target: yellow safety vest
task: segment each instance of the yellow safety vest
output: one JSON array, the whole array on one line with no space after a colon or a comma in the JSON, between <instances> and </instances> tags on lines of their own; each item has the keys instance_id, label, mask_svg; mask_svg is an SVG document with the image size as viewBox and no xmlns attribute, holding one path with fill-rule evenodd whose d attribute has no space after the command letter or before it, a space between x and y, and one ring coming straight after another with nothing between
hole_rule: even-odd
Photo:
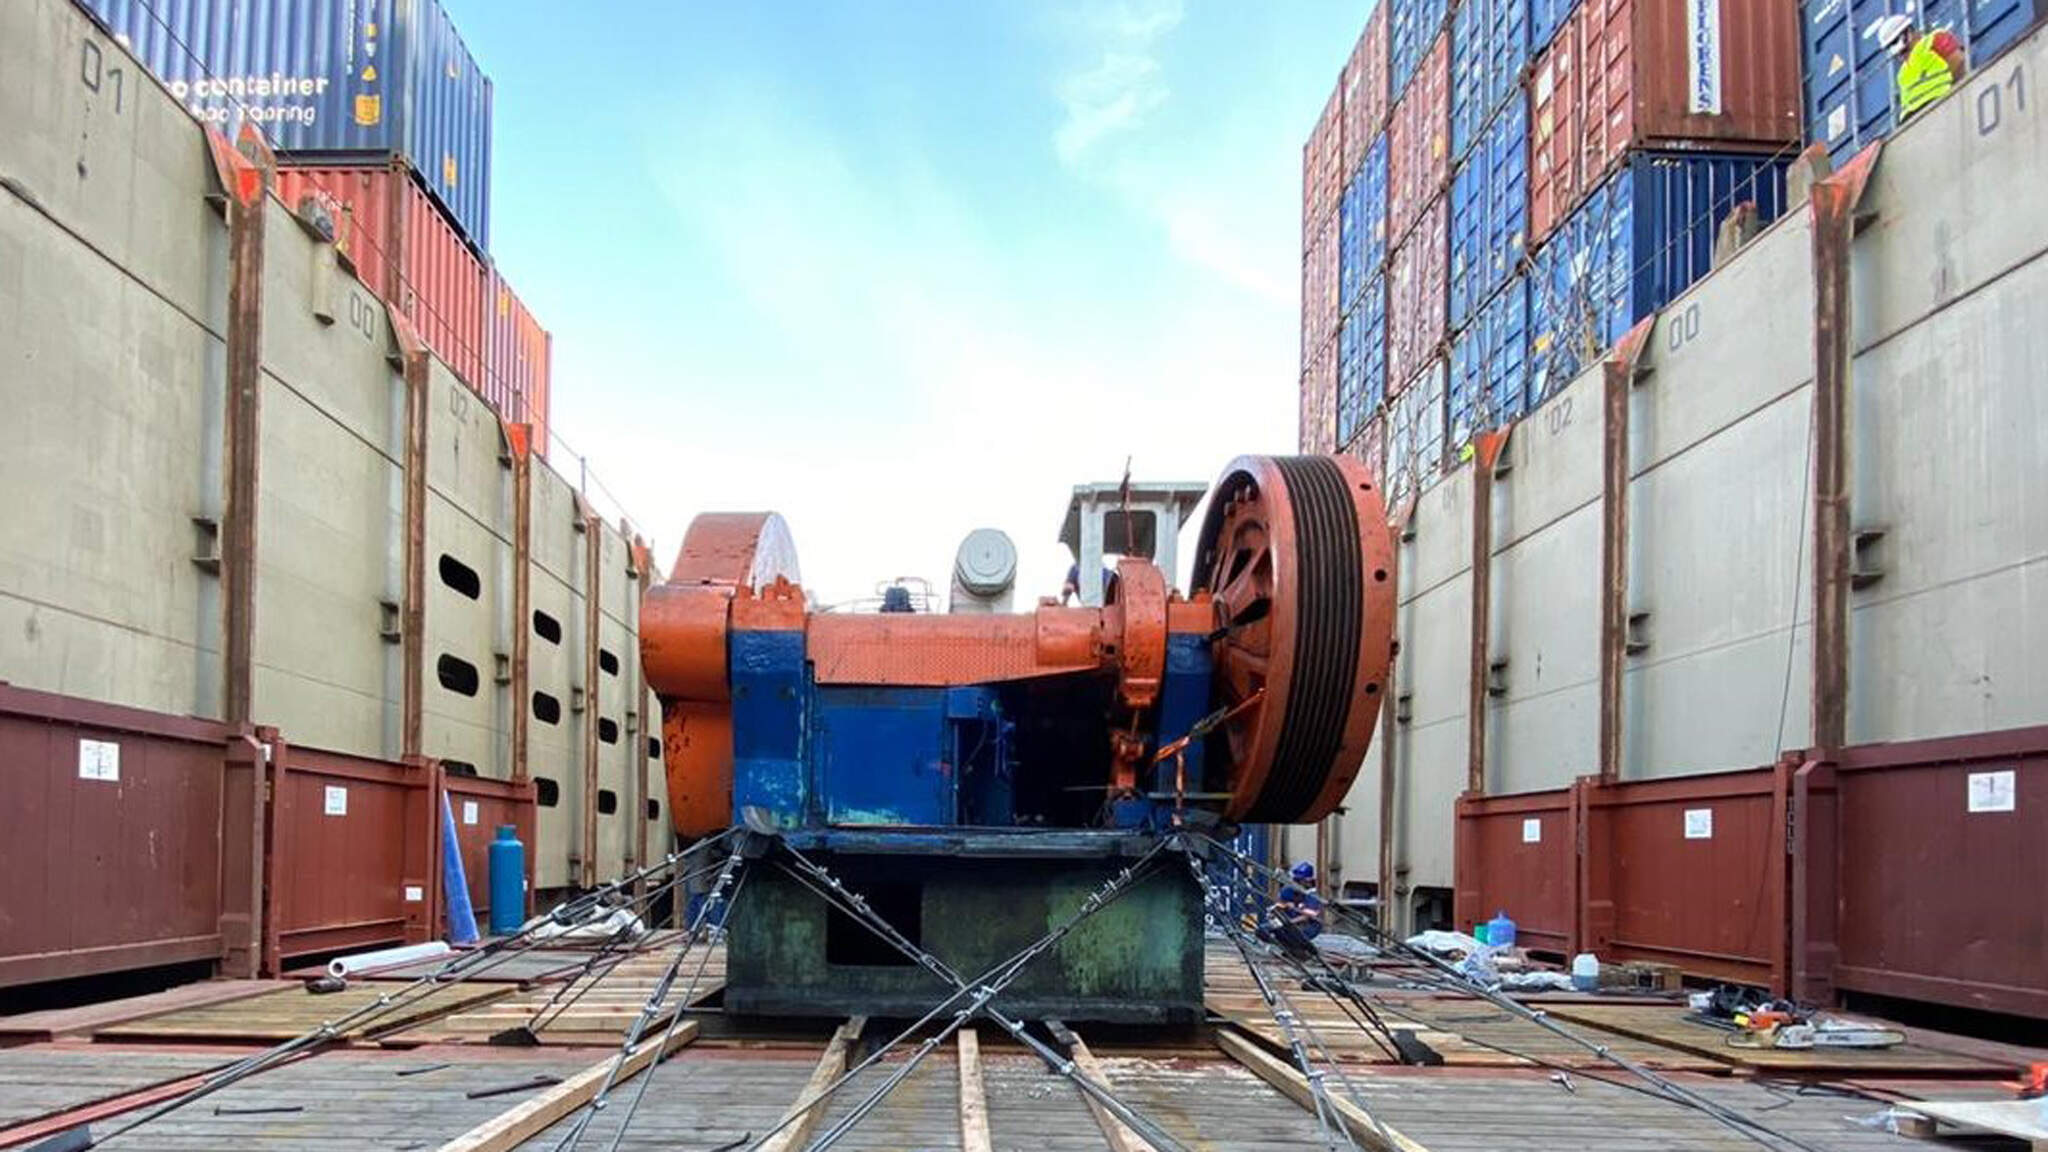
<instances>
[{"instance_id":1,"label":"yellow safety vest","mask_svg":"<svg viewBox=\"0 0 2048 1152\"><path fill-rule=\"evenodd\" d=\"M1897 77L1902 116L1911 116L1923 107L1947 96L1954 87L1954 75L1948 63L1935 49L1935 34L1929 33L1915 42L1898 72Z\"/></svg>"}]
</instances>

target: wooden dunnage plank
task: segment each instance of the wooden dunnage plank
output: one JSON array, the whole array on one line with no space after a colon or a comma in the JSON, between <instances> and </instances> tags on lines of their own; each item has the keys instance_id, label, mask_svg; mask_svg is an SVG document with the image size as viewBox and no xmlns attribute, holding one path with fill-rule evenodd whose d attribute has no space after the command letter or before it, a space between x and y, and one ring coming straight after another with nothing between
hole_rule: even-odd
<instances>
[{"instance_id":1,"label":"wooden dunnage plank","mask_svg":"<svg viewBox=\"0 0 2048 1152\"><path fill-rule=\"evenodd\" d=\"M784 1119L788 1124L762 1146L760 1152L793 1152L807 1147L811 1133L824 1114L825 1091L846 1071L849 1053L865 1027L867 1017L857 1016L851 1018L836 1030L822 1054L809 1080Z\"/></svg>"},{"instance_id":2,"label":"wooden dunnage plank","mask_svg":"<svg viewBox=\"0 0 2048 1152\"><path fill-rule=\"evenodd\" d=\"M507 1152L576 1111L595 1097L617 1059L614 1055L594 1064L441 1146L440 1152ZM695 1021L685 1021L670 1033L643 1041L625 1058L612 1084L622 1084L655 1063L658 1056L666 1056L695 1040L699 1028Z\"/></svg>"},{"instance_id":3,"label":"wooden dunnage plank","mask_svg":"<svg viewBox=\"0 0 2048 1152\"><path fill-rule=\"evenodd\" d=\"M1313 1112L1316 1107L1314 1092L1305 1076L1236 1031L1227 1028L1218 1030L1215 1037L1218 1045L1226 1054L1305 1109ZM1327 1093L1325 1098L1353 1139L1374 1152L1428 1152L1427 1148L1390 1127L1380 1124L1364 1109L1335 1093Z\"/></svg>"},{"instance_id":4,"label":"wooden dunnage plank","mask_svg":"<svg viewBox=\"0 0 2048 1152\"><path fill-rule=\"evenodd\" d=\"M313 995L294 985L232 1002L181 1010L148 1019L101 1028L94 1032L95 1040L182 1039L272 1041L295 1038L347 1016L398 990L392 986L365 984L324 995ZM450 985L408 998L385 1014L350 1029L341 1039L373 1037L394 1032L443 1015L471 1008L509 994L507 986L486 987Z\"/></svg>"},{"instance_id":5,"label":"wooden dunnage plank","mask_svg":"<svg viewBox=\"0 0 2048 1152\"><path fill-rule=\"evenodd\" d=\"M1949 1125L1973 1132L1984 1132L2028 1141L2031 1152L2048 1152L2048 1104L2038 1100L2005 1100L2001 1101L1914 1101L1898 1105L1899 1110L1911 1113L1926 1123L1901 1128L1901 1134L1933 1138L1939 1125Z\"/></svg>"},{"instance_id":6,"label":"wooden dunnage plank","mask_svg":"<svg viewBox=\"0 0 2048 1152\"><path fill-rule=\"evenodd\" d=\"M1157 1152L1156 1148L1121 1121L1095 1096L1084 1091L1081 1097L1094 1118L1112 1152ZM1082 1039L1058 1020L1047 1020L1047 1024L1057 1040L1067 1046L1076 1070L1086 1079L1106 1092L1113 1092L1106 1073Z\"/></svg>"},{"instance_id":7,"label":"wooden dunnage plank","mask_svg":"<svg viewBox=\"0 0 2048 1152\"><path fill-rule=\"evenodd\" d=\"M70 1008L48 1010L0 1017L0 1037L9 1040L48 1040L63 1036L88 1034L102 1028L145 1020L194 1008L242 1000L293 986L265 980L224 980L196 982L159 992Z\"/></svg>"},{"instance_id":8,"label":"wooden dunnage plank","mask_svg":"<svg viewBox=\"0 0 2048 1152\"><path fill-rule=\"evenodd\" d=\"M971 1027L961 1029L957 1035L959 1090L959 1110L962 1152L993 1152L985 1088L982 1076L978 1034Z\"/></svg>"},{"instance_id":9,"label":"wooden dunnage plank","mask_svg":"<svg viewBox=\"0 0 2048 1152\"><path fill-rule=\"evenodd\" d=\"M1700 1055L1739 1067L1791 1072L1873 1076L1898 1073L1992 1074L2013 1072L2014 1067L1973 1056L1907 1043L1881 1049L1822 1048L1797 1050L1737 1047L1726 1042L1733 1033L1685 1019L1683 1010L1673 1006L1590 1005L1549 1008L1550 1017Z\"/></svg>"}]
</instances>

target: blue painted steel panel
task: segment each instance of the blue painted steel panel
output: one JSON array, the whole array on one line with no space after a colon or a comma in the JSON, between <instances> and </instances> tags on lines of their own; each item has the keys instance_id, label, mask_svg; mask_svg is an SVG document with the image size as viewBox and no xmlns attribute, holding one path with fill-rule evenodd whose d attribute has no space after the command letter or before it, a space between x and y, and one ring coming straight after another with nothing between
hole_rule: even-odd
<instances>
[{"instance_id":1,"label":"blue painted steel panel","mask_svg":"<svg viewBox=\"0 0 2048 1152\"><path fill-rule=\"evenodd\" d=\"M1451 66L1451 154L1454 161L1464 158L1480 141L1489 121L1511 100L1523 105L1521 113L1526 123L1527 108L1520 81L1529 61L1529 0L1463 0L1452 13Z\"/></svg>"},{"instance_id":2,"label":"blue painted steel panel","mask_svg":"<svg viewBox=\"0 0 2048 1152\"><path fill-rule=\"evenodd\" d=\"M734 822L744 823L750 807L778 826L793 827L808 823L810 795L805 740L808 687L805 658L805 636L801 631L734 631L728 643L734 750Z\"/></svg>"},{"instance_id":3,"label":"blue painted steel panel","mask_svg":"<svg viewBox=\"0 0 2048 1152\"><path fill-rule=\"evenodd\" d=\"M1390 108L1399 101L1406 86L1429 51L1439 30L1445 25L1449 7L1448 0L1380 0L1390 4L1389 49Z\"/></svg>"},{"instance_id":4,"label":"blue painted steel panel","mask_svg":"<svg viewBox=\"0 0 2048 1152\"><path fill-rule=\"evenodd\" d=\"M393 155L404 156L448 215L479 250L488 249L492 90L438 0L79 0L200 118L232 134L246 116L281 153L316 154L324 163L375 162Z\"/></svg>"},{"instance_id":5,"label":"blue painted steel panel","mask_svg":"<svg viewBox=\"0 0 2048 1152\"><path fill-rule=\"evenodd\" d=\"M1825 144L1837 164L1891 131L1894 123L1895 65L1868 31L1881 16L1915 10L1924 27L1946 28L1963 41L1972 68L1983 66L2034 23L2038 0L1847 0L1802 0L1802 65L1808 140Z\"/></svg>"},{"instance_id":6,"label":"blue painted steel panel","mask_svg":"<svg viewBox=\"0 0 2048 1152\"><path fill-rule=\"evenodd\" d=\"M1347 316L1340 333L1337 408L1337 446L1345 449L1378 409L1386 395L1386 355L1385 328L1387 296L1384 275L1376 273L1369 277L1358 306Z\"/></svg>"},{"instance_id":7,"label":"blue painted steel panel","mask_svg":"<svg viewBox=\"0 0 2048 1152\"><path fill-rule=\"evenodd\" d=\"M1341 309L1347 313L1353 310L1372 275L1380 270L1387 256L1388 142L1383 131L1367 146L1357 170L1351 176L1341 201L1340 236L1340 271Z\"/></svg>"},{"instance_id":8,"label":"blue painted steel panel","mask_svg":"<svg viewBox=\"0 0 2048 1152\"><path fill-rule=\"evenodd\" d=\"M1162 747L1184 736L1211 711L1213 659L1207 635L1176 632L1168 636L1167 659L1160 696L1157 742ZM1171 762L1160 763L1153 790L1159 792L1172 790L1178 773L1184 772L1188 790L1206 790L1204 742L1197 739L1184 751L1180 767Z\"/></svg>"},{"instance_id":9,"label":"blue painted steel panel","mask_svg":"<svg viewBox=\"0 0 2048 1152\"><path fill-rule=\"evenodd\" d=\"M1449 314L1452 330L1462 328L1478 308L1521 266L1528 228L1528 112L1525 100L1511 101L1488 127L1478 147L1458 169L1453 179L1450 196Z\"/></svg>"},{"instance_id":10,"label":"blue painted steel panel","mask_svg":"<svg viewBox=\"0 0 2048 1152\"><path fill-rule=\"evenodd\" d=\"M1473 321L1452 343L1450 368L1447 443L1452 453L1463 446L1473 433L1509 423L1524 414L1529 402L1528 341L1528 296L1525 278L1516 276L1478 311Z\"/></svg>"},{"instance_id":11,"label":"blue painted steel panel","mask_svg":"<svg viewBox=\"0 0 2048 1152\"><path fill-rule=\"evenodd\" d=\"M1745 155L1643 152L1635 153L1564 221L1533 259L1530 285L1532 404L1552 394L1619 339L1638 320L1664 305L1709 271L1717 228L1738 201L1755 201L1761 222L1773 221L1783 208L1785 159Z\"/></svg>"},{"instance_id":12,"label":"blue painted steel panel","mask_svg":"<svg viewBox=\"0 0 2048 1152\"><path fill-rule=\"evenodd\" d=\"M1530 0L1530 53L1532 58L1547 49L1558 32L1577 5L1578 0Z\"/></svg>"},{"instance_id":13,"label":"blue painted steel panel","mask_svg":"<svg viewBox=\"0 0 2048 1152\"><path fill-rule=\"evenodd\" d=\"M816 687L812 753L817 765L817 790L825 822L836 825L952 825L956 818L955 776L948 740L949 691L940 687L843 687Z\"/></svg>"}]
</instances>

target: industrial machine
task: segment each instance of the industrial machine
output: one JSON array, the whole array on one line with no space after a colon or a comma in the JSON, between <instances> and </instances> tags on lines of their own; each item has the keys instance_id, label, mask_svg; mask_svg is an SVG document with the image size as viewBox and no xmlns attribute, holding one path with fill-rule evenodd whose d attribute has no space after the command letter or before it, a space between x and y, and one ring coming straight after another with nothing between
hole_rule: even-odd
<instances>
[{"instance_id":1,"label":"industrial machine","mask_svg":"<svg viewBox=\"0 0 2048 1152\"><path fill-rule=\"evenodd\" d=\"M960 972L980 972L1039 936L1136 857L1180 829L1316 821L1336 809L1358 771L1375 727L1392 649L1392 550L1380 495L1366 467L1346 457L1240 457L1211 489L1185 596L1139 543L1169 555L1187 499L1163 497L1166 520L1141 533L1128 502L1081 500L1080 538L1126 544L1096 605L1044 601L1028 614L846 614L808 611L787 529L775 514L705 515L694 521L668 580L648 590L641 618L643 668L661 700L671 810L679 834L695 838L745 823L768 854L786 849L829 869L909 942ZM742 1014L919 1014L938 998L929 971L808 891L794 871L756 868L728 920L727 1011ZM1129 1021L1198 1020L1202 993L1202 895L1190 868L1155 869L1017 978L1001 1000L1015 1014ZM1121 516L1122 533L1097 521Z\"/></svg>"}]
</instances>

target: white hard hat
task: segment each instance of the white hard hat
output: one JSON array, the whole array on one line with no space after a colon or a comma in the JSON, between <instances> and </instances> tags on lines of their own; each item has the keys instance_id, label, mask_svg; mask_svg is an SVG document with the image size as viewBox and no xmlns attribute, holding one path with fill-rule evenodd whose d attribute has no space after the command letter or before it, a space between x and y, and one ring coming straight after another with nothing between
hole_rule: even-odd
<instances>
[{"instance_id":1,"label":"white hard hat","mask_svg":"<svg viewBox=\"0 0 2048 1152\"><path fill-rule=\"evenodd\" d=\"M1874 21L1866 28L1865 35L1873 39L1890 53L1896 55L1907 49L1906 37L1913 25L1911 17L1912 5L1907 4L1904 14L1887 15Z\"/></svg>"}]
</instances>

